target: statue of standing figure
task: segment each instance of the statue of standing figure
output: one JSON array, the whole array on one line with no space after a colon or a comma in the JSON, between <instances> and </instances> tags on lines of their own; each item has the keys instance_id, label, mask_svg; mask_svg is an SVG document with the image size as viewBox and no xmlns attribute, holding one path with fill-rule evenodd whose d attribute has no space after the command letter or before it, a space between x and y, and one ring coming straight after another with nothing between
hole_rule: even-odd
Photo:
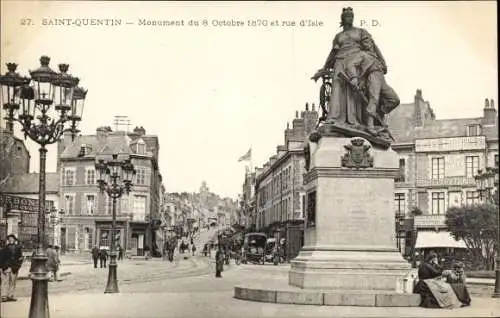
<instances>
[{"instance_id":1,"label":"statue of standing figure","mask_svg":"<svg viewBox=\"0 0 500 318\"><path fill-rule=\"evenodd\" d=\"M336 132L351 137L359 136L367 138L384 146L388 146L392 137L387 127L385 116L397 107L400 102L396 92L387 84L384 76L387 72L387 66L382 54L369 33L364 28L353 27L354 14L352 8L348 7L343 9L341 16L341 25L344 29L336 35L333 41L333 47L323 67L311 78L316 81L322 77L323 83L320 93L320 104L323 111L322 121Z\"/></svg>"}]
</instances>

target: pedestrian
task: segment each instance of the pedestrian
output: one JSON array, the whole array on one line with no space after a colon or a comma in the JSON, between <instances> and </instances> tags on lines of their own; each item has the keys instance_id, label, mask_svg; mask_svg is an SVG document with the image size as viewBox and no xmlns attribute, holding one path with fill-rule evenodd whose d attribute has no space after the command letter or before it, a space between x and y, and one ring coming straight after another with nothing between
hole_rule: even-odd
<instances>
[{"instance_id":1,"label":"pedestrian","mask_svg":"<svg viewBox=\"0 0 500 318\"><path fill-rule=\"evenodd\" d=\"M48 257L47 262L47 267L48 271L53 274L52 275L53 281L57 282L59 281L57 276L60 263L59 257L58 257L56 249L51 245L49 245L46 251L47 257Z\"/></svg>"},{"instance_id":2,"label":"pedestrian","mask_svg":"<svg viewBox=\"0 0 500 318\"><path fill-rule=\"evenodd\" d=\"M196 248L196 247L193 243L192 248L192 255L195 256Z\"/></svg>"},{"instance_id":3,"label":"pedestrian","mask_svg":"<svg viewBox=\"0 0 500 318\"><path fill-rule=\"evenodd\" d=\"M14 301L18 300L14 296L16 287L16 283L19 270L21 268L23 260L22 248L15 235L11 234L7 238L8 242L6 247L11 252L8 252L9 258L4 266L5 269L2 270L2 280L7 290L1 294L6 296L2 299L2 301Z\"/></svg>"},{"instance_id":4,"label":"pedestrian","mask_svg":"<svg viewBox=\"0 0 500 318\"><path fill-rule=\"evenodd\" d=\"M102 268L106 268L106 263L108 255L108 253L106 249L102 247L99 252L100 266Z\"/></svg>"},{"instance_id":5,"label":"pedestrian","mask_svg":"<svg viewBox=\"0 0 500 318\"><path fill-rule=\"evenodd\" d=\"M100 251L96 244L91 251L92 258L93 260L94 268L97 268L97 265L99 257Z\"/></svg>"},{"instance_id":6,"label":"pedestrian","mask_svg":"<svg viewBox=\"0 0 500 318\"><path fill-rule=\"evenodd\" d=\"M117 247L118 255L118 260L123 260L123 249L119 243Z\"/></svg>"},{"instance_id":7,"label":"pedestrian","mask_svg":"<svg viewBox=\"0 0 500 318\"><path fill-rule=\"evenodd\" d=\"M4 277L7 277L10 270L9 266L9 262L11 258L11 250L5 245L1 241L2 245L2 246L0 250L0 296L3 295L3 287L2 282L8 283ZM1 297L1 302L7 301L6 297Z\"/></svg>"},{"instance_id":8,"label":"pedestrian","mask_svg":"<svg viewBox=\"0 0 500 318\"><path fill-rule=\"evenodd\" d=\"M222 250L219 245L219 247L215 255L216 265L216 273L215 277L222 277L221 274L223 270L224 256L224 254Z\"/></svg>"}]
</instances>

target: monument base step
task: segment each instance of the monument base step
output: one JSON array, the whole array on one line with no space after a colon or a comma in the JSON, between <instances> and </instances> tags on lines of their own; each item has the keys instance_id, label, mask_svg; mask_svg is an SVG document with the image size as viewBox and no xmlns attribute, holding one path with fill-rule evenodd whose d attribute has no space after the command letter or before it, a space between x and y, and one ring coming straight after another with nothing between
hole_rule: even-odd
<instances>
[{"instance_id":1,"label":"monument base step","mask_svg":"<svg viewBox=\"0 0 500 318\"><path fill-rule=\"evenodd\" d=\"M274 286L268 286L264 287L248 285L239 285L234 287L234 298L242 300L273 303L303 305L334 306L382 307L419 307L421 299L419 294L403 294L387 292L373 291L362 291L358 290L354 291L326 290L312 290L296 288L292 286Z\"/></svg>"}]
</instances>

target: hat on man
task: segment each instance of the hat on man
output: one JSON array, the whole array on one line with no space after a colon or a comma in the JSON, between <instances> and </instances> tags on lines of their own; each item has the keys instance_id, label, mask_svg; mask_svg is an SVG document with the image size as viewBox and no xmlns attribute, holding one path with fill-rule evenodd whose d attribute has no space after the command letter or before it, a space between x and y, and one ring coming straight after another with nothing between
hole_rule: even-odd
<instances>
[{"instance_id":1,"label":"hat on man","mask_svg":"<svg viewBox=\"0 0 500 318\"><path fill-rule=\"evenodd\" d=\"M17 241L17 239L15 235L13 234L9 234L7 237L7 239L11 238L11 237L15 240Z\"/></svg>"}]
</instances>

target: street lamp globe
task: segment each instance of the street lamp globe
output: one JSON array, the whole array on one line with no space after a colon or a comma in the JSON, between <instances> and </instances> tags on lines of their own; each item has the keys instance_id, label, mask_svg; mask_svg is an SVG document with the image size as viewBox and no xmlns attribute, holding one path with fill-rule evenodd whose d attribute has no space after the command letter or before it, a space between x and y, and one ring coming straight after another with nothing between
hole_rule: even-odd
<instances>
[{"instance_id":1,"label":"street lamp globe","mask_svg":"<svg viewBox=\"0 0 500 318\"><path fill-rule=\"evenodd\" d=\"M41 66L37 69L33 71L29 71L35 93L35 103L41 106L41 111L47 110L49 106L53 105L54 95L55 91L53 82L57 75L58 74L49 67L50 57L46 56L42 56L40 59Z\"/></svg>"},{"instance_id":2,"label":"street lamp globe","mask_svg":"<svg viewBox=\"0 0 500 318\"><path fill-rule=\"evenodd\" d=\"M7 68L8 70L4 76L0 76L1 94L2 103L3 107L7 112L8 126L11 131L13 127L12 121L16 112L19 108L20 102L19 103L21 89L20 88L24 86L29 84L30 79L26 77L21 77L16 71L17 67L17 63L6 63Z\"/></svg>"}]
</instances>

